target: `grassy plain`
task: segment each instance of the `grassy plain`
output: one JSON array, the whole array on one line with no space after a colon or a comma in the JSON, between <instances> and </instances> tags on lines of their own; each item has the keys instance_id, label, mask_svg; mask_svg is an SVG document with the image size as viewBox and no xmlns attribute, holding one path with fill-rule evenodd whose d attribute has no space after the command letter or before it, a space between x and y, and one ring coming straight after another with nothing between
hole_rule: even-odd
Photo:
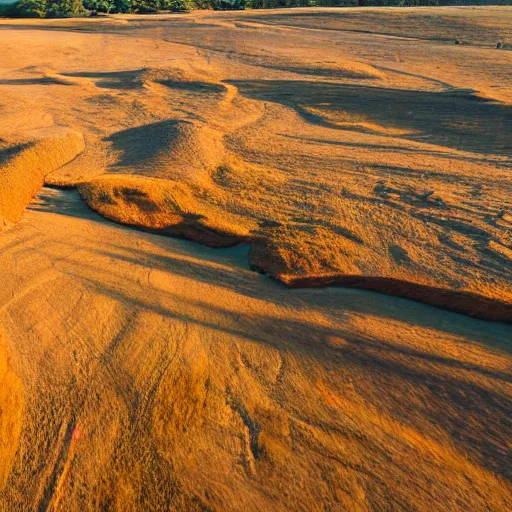
<instances>
[{"instance_id":1,"label":"grassy plain","mask_svg":"<svg viewBox=\"0 0 512 512\"><path fill-rule=\"evenodd\" d=\"M396 294L482 318L512 319L512 8L420 8L416 9L304 9L99 18L94 20L0 20L0 293L0 511L45 510L511 510L511 326L484 321L392 296ZM291 285L337 283L383 291L389 295L345 288L292 289L250 270L250 266ZM50 186L77 190L42 189L19 223L20 213L44 180ZM161 234L200 241L193 245Z\"/></svg>"}]
</instances>

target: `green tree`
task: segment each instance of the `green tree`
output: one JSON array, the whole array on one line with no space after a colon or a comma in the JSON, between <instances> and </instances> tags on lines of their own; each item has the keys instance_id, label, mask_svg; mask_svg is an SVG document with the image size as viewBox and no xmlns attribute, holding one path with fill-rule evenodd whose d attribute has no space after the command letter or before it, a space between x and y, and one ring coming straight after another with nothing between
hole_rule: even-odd
<instances>
[{"instance_id":1,"label":"green tree","mask_svg":"<svg viewBox=\"0 0 512 512\"><path fill-rule=\"evenodd\" d=\"M0 16L11 17L26 17L31 18L44 17L46 12L46 0L20 0L18 2L0 7Z\"/></svg>"},{"instance_id":2,"label":"green tree","mask_svg":"<svg viewBox=\"0 0 512 512\"><path fill-rule=\"evenodd\" d=\"M88 11L92 11L104 13L116 12L116 8L115 4L113 0L83 0L83 5Z\"/></svg>"},{"instance_id":3,"label":"green tree","mask_svg":"<svg viewBox=\"0 0 512 512\"><path fill-rule=\"evenodd\" d=\"M176 12L179 11L183 11L187 9L187 5L185 1L186 0L161 0L160 7L160 9L164 10L168 10Z\"/></svg>"},{"instance_id":4,"label":"green tree","mask_svg":"<svg viewBox=\"0 0 512 512\"><path fill-rule=\"evenodd\" d=\"M86 11L83 5L82 0L46 0L46 10L45 15L50 18L57 17L74 17L86 15Z\"/></svg>"}]
</instances>

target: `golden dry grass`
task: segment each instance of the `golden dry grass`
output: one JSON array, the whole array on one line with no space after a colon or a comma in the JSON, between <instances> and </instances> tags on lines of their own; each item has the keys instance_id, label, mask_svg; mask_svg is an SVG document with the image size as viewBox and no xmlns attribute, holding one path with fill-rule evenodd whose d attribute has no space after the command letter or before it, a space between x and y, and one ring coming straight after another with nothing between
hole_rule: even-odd
<instances>
[{"instance_id":1,"label":"golden dry grass","mask_svg":"<svg viewBox=\"0 0 512 512\"><path fill-rule=\"evenodd\" d=\"M231 246L250 239L250 227L255 228L256 224L219 209L214 208L194 196L193 192L187 184L165 180L135 177L127 175L104 176L78 185L78 190L89 206L106 218L116 222L164 235L184 237L214 247Z\"/></svg>"},{"instance_id":2,"label":"golden dry grass","mask_svg":"<svg viewBox=\"0 0 512 512\"><path fill-rule=\"evenodd\" d=\"M27 206L44 183L45 176L75 158L84 148L83 138L80 133L70 130L56 128L39 131L34 134L24 133L25 142L18 139L15 144L5 144L4 148L0 148L0 227L17 222Z\"/></svg>"},{"instance_id":3,"label":"golden dry grass","mask_svg":"<svg viewBox=\"0 0 512 512\"><path fill-rule=\"evenodd\" d=\"M510 265L510 128L511 124L510 51L493 51L491 37L507 41L511 30L508 9L402 10L393 15L388 11L324 11L315 17L311 11L296 11L295 15L240 13L227 16L199 14L168 36L165 23L175 23L173 17L137 28L138 18L118 18L109 25L87 23L88 35L76 34L77 21L52 22L30 36L44 39L44 51L51 52L60 38L72 48L59 69L44 67L29 52L31 42L16 50L26 66L4 81L8 91L23 85L37 91L51 116L84 132L88 144L83 156L47 178L47 183L67 187L105 173L154 178L187 184L185 202L201 205L201 211L186 211L210 219L209 227L234 233L251 231L254 239L266 241L259 249L256 266L282 280L354 276L399 280L423 286L459 291L512 304ZM155 218L133 204L121 214L113 208L91 203L103 215L138 226L141 215L146 229ZM80 68L73 59L75 48L83 49L86 39L94 66ZM452 44L463 33L473 35L467 46ZM50 105L47 100L52 89L58 90L59 101ZM136 49L123 31L139 36ZM140 67L132 66L133 51L141 55ZM262 34L269 32L274 43L270 51ZM235 25L246 27L242 45ZM372 28L375 16L383 22L378 32ZM45 38L48 31L57 39L50 44ZM306 47L300 36L302 30L309 39ZM126 45L126 52L118 52L116 44ZM73 101L73 115L65 107Z\"/></svg>"},{"instance_id":4,"label":"golden dry grass","mask_svg":"<svg viewBox=\"0 0 512 512\"><path fill-rule=\"evenodd\" d=\"M9 510L47 508L61 510L243 510L314 510L319 505L344 510L414 509L507 511L510 504L509 458L510 404L510 328L504 325L478 321L399 299L347 289L288 290L245 268L246 251L238 248L221 251L130 230L105 221L87 211L77 193L45 190L21 223L1 236L2 256L0 304L9 371L21 381L25 403L19 440L10 440L10 468L0 503Z\"/></svg>"},{"instance_id":5,"label":"golden dry grass","mask_svg":"<svg viewBox=\"0 0 512 512\"><path fill-rule=\"evenodd\" d=\"M41 182L79 190L43 189L21 221L0 235L0 511L287 510L443 510L505 511L511 509L511 419L510 326L480 321L407 300L348 288L290 289L249 270L249 264L293 285L350 278L363 288L379 281L381 290L472 314L484 303L503 320L511 305L511 190L512 52L494 50L496 38L510 45L512 11L508 8L306 10L114 17L97 20L0 21L0 124L4 169L17 169L0 178L0 196L15 222ZM55 126L84 134L84 152L76 135L33 143L16 155L12 148ZM155 236L154 232L197 240L204 245ZM216 251L203 246L230 246L242 241L251 244Z\"/></svg>"},{"instance_id":6,"label":"golden dry grass","mask_svg":"<svg viewBox=\"0 0 512 512\"><path fill-rule=\"evenodd\" d=\"M0 334L0 492L4 489L16 452L21 432L23 421L23 393L21 381L16 374L12 371L10 363L10 357L7 351L7 345L2 334Z\"/></svg>"}]
</instances>

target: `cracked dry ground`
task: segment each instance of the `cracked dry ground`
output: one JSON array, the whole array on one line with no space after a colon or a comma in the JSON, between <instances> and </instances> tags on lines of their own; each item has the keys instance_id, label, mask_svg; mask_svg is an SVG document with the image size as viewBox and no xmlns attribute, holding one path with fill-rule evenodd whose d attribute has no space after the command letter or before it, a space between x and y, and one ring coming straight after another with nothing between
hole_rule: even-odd
<instances>
[{"instance_id":1,"label":"cracked dry ground","mask_svg":"<svg viewBox=\"0 0 512 512\"><path fill-rule=\"evenodd\" d=\"M313 10L118 17L93 20L0 21L0 489L0 511L325 510L511 510L511 325L483 321L396 297L348 288L292 289L248 269L249 262L284 281L335 275L370 276L469 293L510 305L511 51L493 51L494 38L511 41L512 27L511 9ZM247 242L224 250L131 229L120 224L196 239L213 246ZM24 203L42 183L77 189L43 188L19 221ZM472 34L468 45L452 44L462 34Z\"/></svg>"}]
</instances>

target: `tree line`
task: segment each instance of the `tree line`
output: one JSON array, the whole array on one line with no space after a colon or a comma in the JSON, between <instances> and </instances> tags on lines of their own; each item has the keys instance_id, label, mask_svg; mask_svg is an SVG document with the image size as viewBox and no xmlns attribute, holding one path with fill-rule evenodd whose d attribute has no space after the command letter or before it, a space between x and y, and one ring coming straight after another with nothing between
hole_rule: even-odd
<instances>
[{"instance_id":1,"label":"tree line","mask_svg":"<svg viewBox=\"0 0 512 512\"><path fill-rule=\"evenodd\" d=\"M432 6L455 5L512 5L512 0L17 0L13 0L6 5L0 5L0 16L11 17L42 17L51 18L66 17L93 16L99 13L153 13L161 11L170 11L175 12L196 9L243 9L248 8L259 9L303 7L339 7L362 6Z\"/></svg>"}]
</instances>

